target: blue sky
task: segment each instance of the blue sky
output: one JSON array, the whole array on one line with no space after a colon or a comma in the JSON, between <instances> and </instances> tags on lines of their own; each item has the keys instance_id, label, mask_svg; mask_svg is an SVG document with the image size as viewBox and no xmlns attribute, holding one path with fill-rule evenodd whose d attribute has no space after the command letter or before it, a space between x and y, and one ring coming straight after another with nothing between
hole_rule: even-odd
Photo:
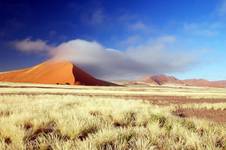
<instances>
[{"instance_id":1,"label":"blue sky","mask_svg":"<svg viewBox=\"0 0 226 150\"><path fill-rule=\"evenodd\" d=\"M174 75L179 78L205 78L211 80L217 80L226 79L226 0L154 0L131 0L125 1L110 0L106 1L96 0L66 1L34 1L28 0L14 1L0 0L0 48L1 52L0 59L0 71L4 71L24 67L32 66L50 58L59 58L70 59L87 71L101 78L106 78L115 79L119 76L123 79L137 78L144 75L155 74L167 74Z\"/></svg>"}]
</instances>

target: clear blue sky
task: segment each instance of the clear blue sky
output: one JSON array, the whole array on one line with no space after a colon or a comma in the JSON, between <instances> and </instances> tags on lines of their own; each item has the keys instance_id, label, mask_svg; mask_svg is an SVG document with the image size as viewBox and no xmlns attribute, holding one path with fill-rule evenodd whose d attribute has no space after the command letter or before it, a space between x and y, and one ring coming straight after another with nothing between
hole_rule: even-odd
<instances>
[{"instance_id":1,"label":"clear blue sky","mask_svg":"<svg viewBox=\"0 0 226 150\"><path fill-rule=\"evenodd\" d=\"M179 78L205 78L211 80L217 80L226 79L226 0L85 0L44 1L26 0L16 1L0 0L0 71L4 71L33 65L41 62L52 56L45 53L52 47L57 47L61 44L77 39L83 40L89 42L94 41L106 49L110 48L124 53L121 55L128 55L137 61L144 59L149 59L151 60L141 61L147 68L149 63L154 71L150 71L150 69L142 70L143 74L154 73L164 73L174 75ZM93 53L88 51L87 56ZM125 64L126 68L132 68ZM45 49L45 45L47 50L41 50L41 48ZM139 51L143 56L139 56ZM84 62L87 60L83 56ZM157 69L154 67L163 67Z\"/></svg>"}]
</instances>

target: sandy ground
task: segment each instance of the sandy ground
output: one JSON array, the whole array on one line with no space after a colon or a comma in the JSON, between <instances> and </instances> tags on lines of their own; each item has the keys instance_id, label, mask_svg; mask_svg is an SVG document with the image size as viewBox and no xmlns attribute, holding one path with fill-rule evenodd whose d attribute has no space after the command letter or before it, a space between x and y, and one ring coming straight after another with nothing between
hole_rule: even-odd
<instances>
[{"instance_id":1,"label":"sandy ground","mask_svg":"<svg viewBox=\"0 0 226 150\"><path fill-rule=\"evenodd\" d=\"M179 109L173 112L174 115L175 113L175 115L183 118L188 117L204 118L214 121L222 123L226 123L226 110L221 110L205 109L193 109L188 108L184 109Z\"/></svg>"}]
</instances>

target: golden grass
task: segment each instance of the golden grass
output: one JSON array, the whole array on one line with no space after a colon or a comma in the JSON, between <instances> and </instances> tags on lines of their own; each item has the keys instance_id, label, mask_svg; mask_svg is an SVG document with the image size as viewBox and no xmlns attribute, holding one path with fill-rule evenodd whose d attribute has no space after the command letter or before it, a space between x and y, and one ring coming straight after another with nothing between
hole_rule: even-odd
<instances>
[{"instance_id":1,"label":"golden grass","mask_svg":"<svg viewBox=\"0 0 226 150\"><path fill-rule=\"evenodd\" d=\"M179 118L171 114L171 111L177 107L176 105L166 106L157 106L141 100L125 100L122 98L113 98L109 95L108 97L96 97L91 94L97 91L105 93L105 89L116 93L122 89L126 92L130 93L135 88L129 87L108 88L102 87L85 87L79 86L72 89L66 85L65 87L74 92L79 92L84 91L92 96L63 95L45 94L33 95L28 92L46 92L45 90L55 93L64 90L63 92L68 93L67 89L25 89L23 88L19 89L11 88L0 90L0 93L11 92L13 91L18 94L22 91L26 94L16 95L0 95L0 149L20 149L52 149L61 150L82 149L80 150L93 149L121 150L128 149L135 150L158 149L217 149L221 150L226 148L226 125L212 122L204 119L186 118ZM201 108L205 107L225 109L225 103L219 104L200 104L202 105L188 104L182 106L184 107L194 107ZM218 93L216 89L208 89L214 93ZM160 87L151 89L145 88L148 91L159 89ZM175 93L175 88L170 90Z\"/></svg>"},{"instance_id":2,"label":"golden grass","mask_svg":"<svg viewBox=\"0 0 226 150\"><path fill-rule=\"evenodd\" d=\"M46 95L44 96L23 96L14 96L0 97L0 110L1 114L0 121L0 149L30 149L41 148L66 149L124 149L128 148L133 149L179 149L183 148L192 149L220 149L225 148L226 128L224 125L203 121L191 119L182 119L175 117L170 114L169 108L165 107L154 106L142 101L135 101L131 100L123 101L120 99L83 97Z\"/></svg>"}]
</instances>

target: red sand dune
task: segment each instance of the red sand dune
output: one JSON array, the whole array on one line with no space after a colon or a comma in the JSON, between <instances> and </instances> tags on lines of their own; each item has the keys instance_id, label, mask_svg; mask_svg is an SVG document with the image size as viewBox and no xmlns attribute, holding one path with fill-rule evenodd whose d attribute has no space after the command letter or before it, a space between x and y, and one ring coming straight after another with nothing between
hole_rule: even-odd
<instances>
[{"instance_id":1,"label":"red sand dune","mask_svg":"<svg viewBox=\"0 0 226 150\"><path fill-rule=\"evenodd\" d=\"M179 80L176 78L172 76L160 75L156 75L152 76L144 77L143 81L145 82L152 83L159 85L170 84L180 84L178 85L185 84L180 80Z\"/></svg>"},{"instance_id":2,"label":"red sand dune","mask_svg":"<svg viewBox=\"0 0 226 150\"><path fill-rule=\"evenodd\" d=\"M143 82L148 83L160 85L172 84L177 85L184 85L191 86L208 87L217 87L222 88L226 87L226 80L218 81L210 81L202 79L192 79L184 80L180 80L172 76L162 75L156 75L152 76L144 77Z\"/></svg>"},{"instance_id":3,"label":"red sand dune","mask_svg":"<svg viewBox=\"0 0 226 150\"><path fill-rule=\"evenodd\" d=\"M11 82L20 82L31 83L52 84L62 84L81 85L93 85L104 86L113 85L112 83L100 80L93 77L92 76L81 69L77 67L72 63L68 61L58 61L50 60L52 61L47 61L43 63L37 65L33 67L13 71L5 72L0 73L0 81Z\"/></svg>"}]
</instances>

